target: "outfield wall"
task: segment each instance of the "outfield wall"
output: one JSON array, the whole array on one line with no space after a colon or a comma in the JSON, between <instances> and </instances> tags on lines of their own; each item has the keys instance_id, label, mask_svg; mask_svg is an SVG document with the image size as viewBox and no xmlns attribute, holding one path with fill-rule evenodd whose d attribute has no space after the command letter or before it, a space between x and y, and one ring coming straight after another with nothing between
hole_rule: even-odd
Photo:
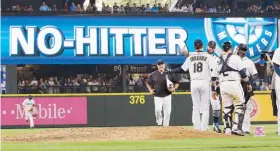
<instances>
[{"instance_id":1,"label":"outfield wall","mask_svg":"<svg viewBox=\"0 0 280 151\"><path fill-rule=\"evenodd\" d=\"M35 120L36 127L69 127L92 126L156 126L155 118L153 97L147 93L115 93L111 94L66 94L48 95L50 94L38 95L33 95L39 111L39 116ZM1 99L2 104L1 109L2 119L1 117L2 128L15 128L28 127L29 123L25 122L22 106L22 102L26 97L26 95L3 95ZM170 125L175 126L181 126L192 125L191 119L192 111L192 102L190 93L175 93L172 98L172 110L170 122ZM276 118L272 116L272 110L270 96L267 92L257 92L255 97L257 101L250 103L250 109L253 123L268 123L275 122Z\"/></svg>"}]
</instances>

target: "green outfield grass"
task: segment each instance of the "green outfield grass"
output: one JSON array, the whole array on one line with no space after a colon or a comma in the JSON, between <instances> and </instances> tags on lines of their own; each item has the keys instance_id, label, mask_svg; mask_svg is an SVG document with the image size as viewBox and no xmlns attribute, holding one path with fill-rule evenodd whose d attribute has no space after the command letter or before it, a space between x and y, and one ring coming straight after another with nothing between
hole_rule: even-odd
<instances>
[{"instance_id":1,"label":"green outfield grass","mask_svg":"<svg viewBox=\"0 0 280 151\"><path fill-rule=\"evenodd\" d=\"M255 139L253 135L242 137L220 138L206 138L200 139L196 138L179 140L172 140L150 141L119 141L97 142L38 142L34 143L18 142L2 142L2 151L63 151L99 151L97 150L106 151L126 151L126 150L130 151L134 150L145 151L180 151L184 150L191 151L280 151L280 137L275 134L277 125L265 125L266 137L256 137ZM37 129L33 130L25 129L16 129L12 130L2 130L2 137L9 136L17 137L17 135L24 133L38 133L47 129Z\"/></svg>"}]
</instances>

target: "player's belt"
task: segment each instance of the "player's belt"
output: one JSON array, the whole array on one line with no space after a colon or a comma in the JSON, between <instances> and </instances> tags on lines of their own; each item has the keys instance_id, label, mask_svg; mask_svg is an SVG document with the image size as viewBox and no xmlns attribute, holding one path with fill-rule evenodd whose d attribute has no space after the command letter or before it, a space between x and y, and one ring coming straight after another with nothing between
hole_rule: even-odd
<instances>
[{"instance_id":1,"label":"player's belt","mask_svg":"<svg viewBox=\"0 0 280 151\"><path fill-rule=\"evenodd\" d=\"M205 81L209 81L210 83L211 80L199 79L192 79L192 81L195 80Z\"/></svg>"},{"instance_id":2,"label":"player's belt","mask_svg":"<svg viewBox=\"0 0 280 151\"><path fill-rule=\"evenodd\" d=\"M234 81L238 81L236 80L223 80L225 81L220 81L223 82Z\"/></svg>"}]
</instances>

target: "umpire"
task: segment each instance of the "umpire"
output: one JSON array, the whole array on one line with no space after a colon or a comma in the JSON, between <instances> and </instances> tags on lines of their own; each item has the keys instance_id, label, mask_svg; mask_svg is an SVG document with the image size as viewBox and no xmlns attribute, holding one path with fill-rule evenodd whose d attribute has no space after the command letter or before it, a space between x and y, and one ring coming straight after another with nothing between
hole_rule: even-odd
<instances>
[{"instance_id":1,"label":"umpire","mask_svg":"<svg viewBox=\"0 0 280 151\"><path fill-rule=\"evenodd\" d=\"M170 117L171 113L171 95L179 86L178 81L179 83L179 78L176 78L174 74L172 75L168 75L165 71L165 64L163 60L158 60L157 63L157 68L158 70L151 73L146 82L146 85L150 93L154 95L155 113L157 125L159 126L163 125L164 126L169 126ZM163 116L162 113L162 109L163 111Z\"/></svg>"}]
</instances>

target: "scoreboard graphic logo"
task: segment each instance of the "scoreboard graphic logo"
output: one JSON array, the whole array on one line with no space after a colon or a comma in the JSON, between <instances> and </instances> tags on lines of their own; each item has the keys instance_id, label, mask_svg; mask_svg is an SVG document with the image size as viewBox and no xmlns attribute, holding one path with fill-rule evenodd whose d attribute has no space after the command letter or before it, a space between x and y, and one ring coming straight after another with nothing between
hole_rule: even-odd
<instances>
[{"instance_id":1,"label":"scoreboard graphic logo","mask_svg":"<svg viewBox=\"0 0 280 151\"><path fill-rule=\"evenodd\" d=\"M205 30L208 40L215 40L220 51L222 43L226 41L230 41L233 45L235 51L239 43L243 43L247 44L249 49L247 53L247 57L256 62L260 59L261 51L270 51L275 43L277 38L277 19L273 18L210 18L205 18ZM219 53L221 52L216 52Z\"/></svg>"}]
</instances>

